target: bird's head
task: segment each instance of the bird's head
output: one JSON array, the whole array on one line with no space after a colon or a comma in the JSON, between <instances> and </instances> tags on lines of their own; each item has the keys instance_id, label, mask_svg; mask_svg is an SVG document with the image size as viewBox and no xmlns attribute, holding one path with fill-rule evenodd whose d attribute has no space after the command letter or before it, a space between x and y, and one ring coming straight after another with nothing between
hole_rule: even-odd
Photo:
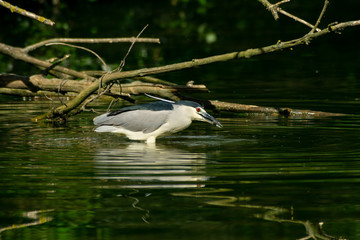
<instances>
[{"instance_id":1,"label":"bird's head","mask_svg":"<svg viewBox=\"0 0 360 240\"><path fill-rule=\"evenodd\" d=\"M206 112L204 108L199 104L195 102L191 101L178 101L180 102L176 102L175 104L182 108L186 109L185 114L187 114L192 120L196 120L200 121L207 122L220 128L222 127L222 124L212 116Z\"/></svg>"}]
</instances>

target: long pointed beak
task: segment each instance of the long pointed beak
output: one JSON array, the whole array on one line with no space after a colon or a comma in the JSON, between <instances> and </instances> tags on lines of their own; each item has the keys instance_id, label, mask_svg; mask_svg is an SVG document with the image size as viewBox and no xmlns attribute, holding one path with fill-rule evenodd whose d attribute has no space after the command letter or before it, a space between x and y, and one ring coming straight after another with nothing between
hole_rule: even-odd
<instances>
[{"instance_id":1,"label":"long pointed beak","mask_svg":"<svg viewBox=\"0 0 360 240\"><path fill-rule=\"evenodd\" d=\"M206 112L200 112L199 115L203 117L204 121L205 121L213 125L214 125L219 128L223 127L221 123L212 116Z\"/></svg>"}]
</instances>

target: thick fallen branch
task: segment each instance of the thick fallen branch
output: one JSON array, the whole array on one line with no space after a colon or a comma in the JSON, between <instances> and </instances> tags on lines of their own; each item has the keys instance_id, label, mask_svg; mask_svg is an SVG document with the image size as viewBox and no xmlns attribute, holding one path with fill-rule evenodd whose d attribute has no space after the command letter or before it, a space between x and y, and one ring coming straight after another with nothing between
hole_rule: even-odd
<instances>
[{"instance_id":1,"label":"thick fallen branch","mask_svg":"<svg viewBox=\"0 0 360 240\"><path fill-rule=\"evenodd\" d=\"M55 96L59 96L54 92L42 91L38 91L34 92L26 89L22 89L4 88L0 88L0 94L12 95L24 97L38 97Z\"/></svg>"},{"instance_id":2,"label":"thick fallen branch","mask_svg":"<svg viewBox=\"0 0 360 240\"><path fill-rule=\"evenodd\" d=\"M58 93L65 93L69 92L74 93L79 93L93 83L93 82L86 80L67 80L54 78L48 79L41 75L40 74L27 77L11 74L2 74L0 77L0 86L1 90L0 93L7 94L25 96L35 96L37 91L41 91L41 96L43 91ZM182 85L166 85L159 83L146 83L137 81L131 83L118 85L118 84L112 86L109 91L105 94L113 96L120 96L139 95L145 93L149 93L171 98L171 99L176 100L181 100L173 94L175 93L182 92L209 92L205 85L197 85L189 84L184 86ZM16 90L28 90L26 91L14 91ZM31 95L29 91L33 93Z\"/></svg>"},{"instance_id":3,"label":"thick fallen branch","mask_svg":"<svg viewBox=\"0 0 360 240\"><path fill-rule=\"evenodd\" d=\"M206 108L211 109L214 111L222 111L239 113L254 114L270 115L279 116L294 117L309 118L320 117L341 116L345 115L347 114L324 112L321 111L303 110L287 108L278 108L261 106L253 105L249 105L236 103L232 103L215 100L205 100L189 97L183 97L181 98L197 102L201 104Z\"/></svg>"},{"instance_id":4,"label":"thick fallen branch","mask_svg":"<svg viewBox=\"0 0 360 240\"><path fill-rule=\"evenodd\" d=\"M318 111L307 110L303 110L287 108L281 108L265 107L254 105L248 105L232 103L223 102L215 100L209 100L205 105L218 111L222 111L239 112L254 114L258 113L262 114L279 115L293 117L311 118L318 117L342 116L346 114L337 113L333 113Z\"/></svg>"}]
</instances>

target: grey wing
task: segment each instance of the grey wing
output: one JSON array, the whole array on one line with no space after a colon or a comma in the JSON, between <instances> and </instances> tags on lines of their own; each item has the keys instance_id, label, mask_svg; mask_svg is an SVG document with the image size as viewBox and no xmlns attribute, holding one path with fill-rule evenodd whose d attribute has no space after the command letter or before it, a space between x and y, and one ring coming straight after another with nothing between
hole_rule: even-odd
<instances>
[{"instance_id":1,"label":"grey wing","mask_svg":"<svg viewBox=\"0 0 360 240\"><path fill-rule=\"evenodd\" d=\"M171 111L166 110L162 111L138 110L131 111L127 111L117 115L112 116L108 116L109 113L104 114L94 118L94 124L100 126L106 125L107 126L117 126L132 131L141 131L145 133L149 133L156 130L163 125L166 121Z\"/></svg>"}]
</instances>

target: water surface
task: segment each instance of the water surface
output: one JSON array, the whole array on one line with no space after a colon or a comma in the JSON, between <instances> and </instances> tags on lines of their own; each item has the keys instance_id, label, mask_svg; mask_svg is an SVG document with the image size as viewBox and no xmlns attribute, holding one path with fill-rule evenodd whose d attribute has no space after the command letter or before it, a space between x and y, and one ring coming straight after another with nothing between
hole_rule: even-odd
<instances>
[{"instance_id":1,"label":"water surface","mask_svg":"<svg viewBox=\"0 0 360 240\"><path fill-rule=\"evenodd\" d=\"M86 113L73 118L66 127L55 128L30 122L29 118L35 116L51 106L50 102L2 101L0 108L1 157L0 172L0 233L2 239L140 239L299 239L311 235L314 239L359 238L360 190L360 134L359 129L360 119L357 115L318 119L289 119L281 117L240 116L236 117L218 117L224 126L221 130L204 123L194 123L190 128L177 134L159 139L155 146L130 141L120 135L94 133L91 121L94 114Z\"/></svg>"}]
</instances>

